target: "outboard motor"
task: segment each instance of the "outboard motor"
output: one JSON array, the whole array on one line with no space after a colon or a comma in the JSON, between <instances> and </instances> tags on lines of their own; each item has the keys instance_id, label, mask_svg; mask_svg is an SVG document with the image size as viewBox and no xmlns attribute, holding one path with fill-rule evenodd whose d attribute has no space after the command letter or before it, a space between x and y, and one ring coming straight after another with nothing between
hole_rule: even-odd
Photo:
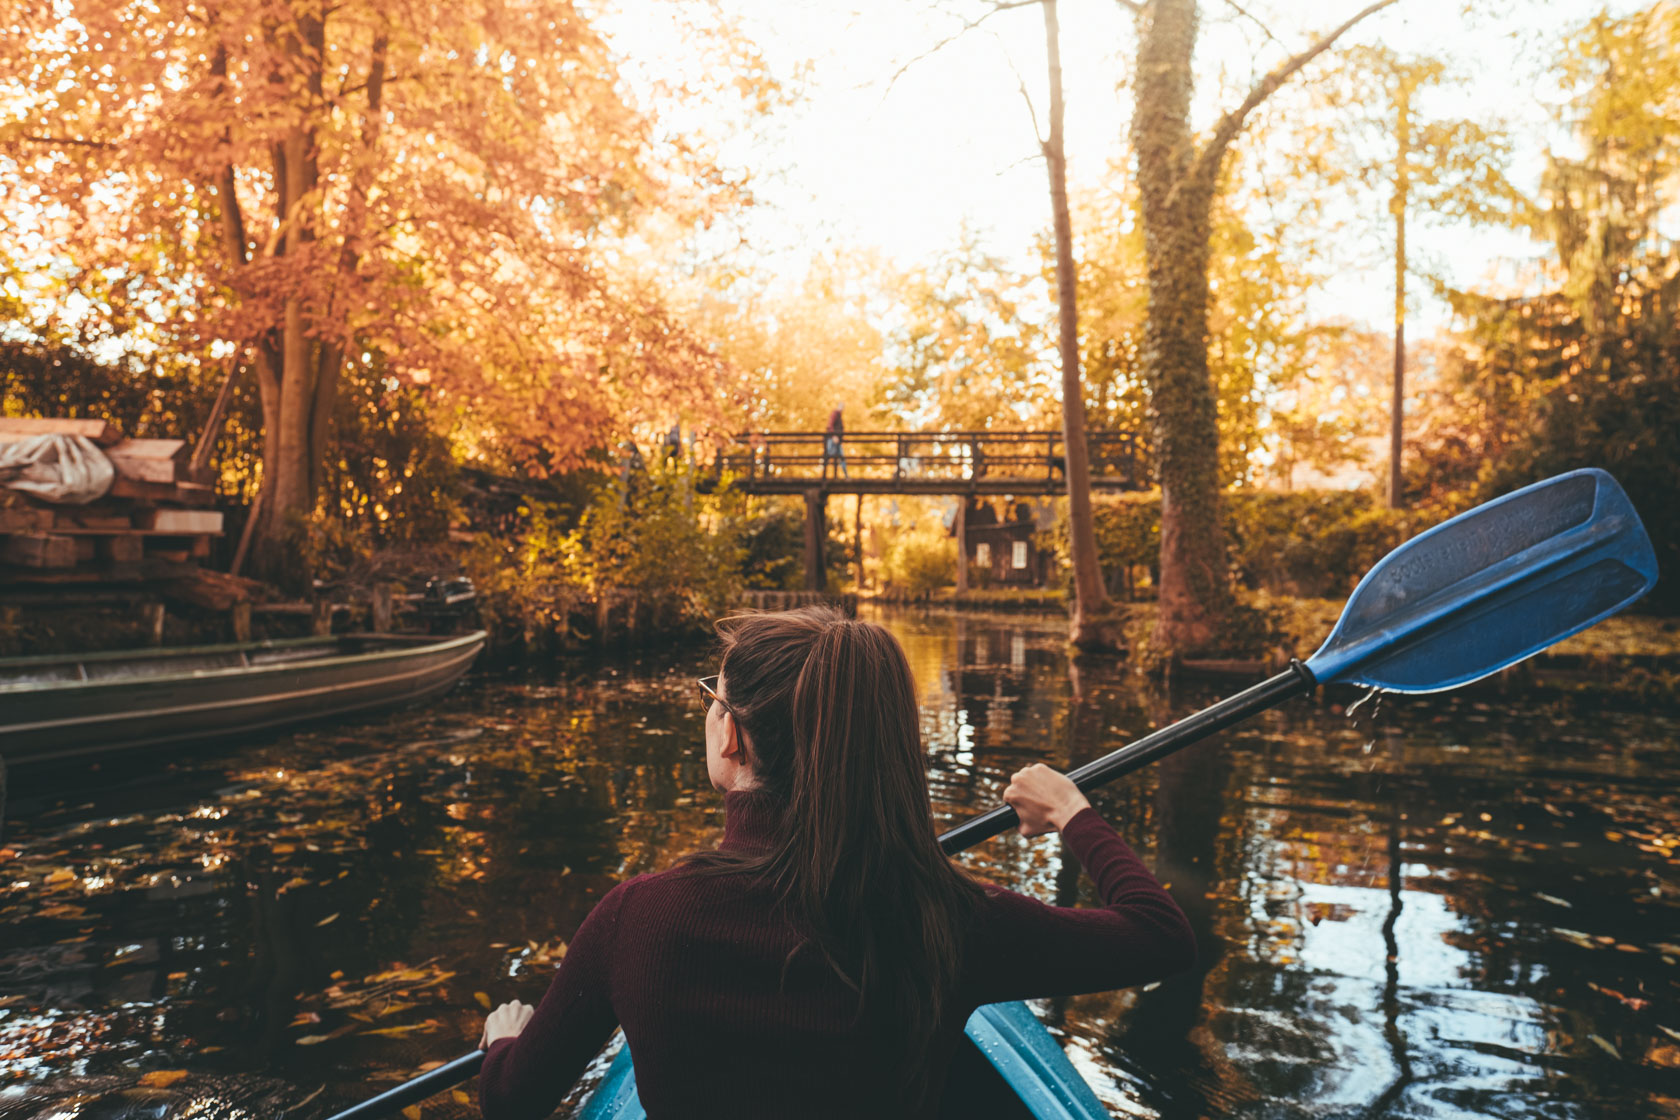
<instances>
[{"instance_id":1,"label":"outboard motor","mask_svg":"<svg viewBox=\"0 0 1680 1120\"><path fill-rule=\"evenodd\" d=\"M423 593L416 604L430 634L448 633L460 628L465 620L476 617L476 590L470 578L463 576L435 577L428 580Z\"/></svg>"}]
</instances>

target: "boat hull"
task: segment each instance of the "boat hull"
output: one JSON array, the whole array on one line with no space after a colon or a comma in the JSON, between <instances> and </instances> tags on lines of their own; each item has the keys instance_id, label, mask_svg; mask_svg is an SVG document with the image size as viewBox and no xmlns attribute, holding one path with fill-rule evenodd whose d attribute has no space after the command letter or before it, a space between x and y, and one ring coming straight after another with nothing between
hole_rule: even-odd
<instances>
[{"instance_id":1,"label":"boat hull","mask_svg":"<svg viewBox=\"0 0 1680 1120\"><path fill-rule=\"evenodd\" d=\"M92 655L82 658L0 659L0 756L9 764L56 761L112 751L165 746L261 732L303 722L430 700L450 688L468 669L483 647L486 635L481 632L445 639L403 635L364 635L188 649Z\"/></svg>"},{"instance_id":2,"label":"boat hull","mask_svg":"<svg viewBox=\"0 0 1680 1120\"><path fill-rule=\"evenodd\" d=\"M1039 1120L1107 1120L1108 1111L1070 1062L1056 1040L1023 1002L984 1005L971 1015L964 1032L977 1053L953 1063L952 1079L964 1078L961 1104L947 1100L940 1115L961 1115L966 1120L1000 1120L1027 1116ZM646 1114L638 1099L632 1058L627 1044L618 1051L599 1085L579 1112L580 1120L645 1120ZM977 1076L1001 1080L997 1086L971 1084Z\"/></svg>"}]
</instances>

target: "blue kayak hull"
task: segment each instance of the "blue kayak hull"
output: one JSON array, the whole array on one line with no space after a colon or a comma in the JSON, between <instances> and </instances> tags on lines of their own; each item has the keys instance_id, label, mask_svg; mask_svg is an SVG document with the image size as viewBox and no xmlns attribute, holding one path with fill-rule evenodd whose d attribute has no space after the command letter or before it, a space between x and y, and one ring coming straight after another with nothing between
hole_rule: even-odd
<instances>
[{"instance_id":1,"label":"blue kayak hull","mask_svg":"<svg viewBox=\"0 0 1680 1120\"><path fill-rule=\"evenodd\" d=\"M1018 1098L1020 1105L1037 1120L1105 1120L1110 1114L1069 1061L1060 1046L1023 1002L986 1005L972 1013L964 1033ZM646 1120L637 1093L633 1063L627 1044L619 1050L601 1083L579 1112L580 1120Z\"/></svg>"}]
</instances>

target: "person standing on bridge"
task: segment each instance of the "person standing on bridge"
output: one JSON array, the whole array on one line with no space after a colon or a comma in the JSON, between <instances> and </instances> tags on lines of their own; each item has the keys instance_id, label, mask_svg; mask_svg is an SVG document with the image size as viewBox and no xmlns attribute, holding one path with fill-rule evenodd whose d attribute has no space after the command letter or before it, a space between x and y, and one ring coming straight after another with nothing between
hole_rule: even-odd
<instances>
[{"instance_id":1,"label":"person standing on bridge","mask_svg":"<svg viewBox=\"0 0 1680 1120\"><path fill-rule=\"evenodd\" d=\"M843 405L837 405L830 414L824 440L824 449L823 478L829 477L829 464L832 460L836 465L839 477L849 477L844 457L843 440L844 432L842 414Z\"/></svg>"}]
</instances>

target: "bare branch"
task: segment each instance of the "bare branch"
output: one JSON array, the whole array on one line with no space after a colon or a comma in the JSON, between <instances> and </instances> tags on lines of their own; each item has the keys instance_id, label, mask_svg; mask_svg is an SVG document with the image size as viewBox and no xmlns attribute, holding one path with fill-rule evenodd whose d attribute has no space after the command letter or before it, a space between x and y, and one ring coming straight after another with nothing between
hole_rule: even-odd
<instances>
[{"instance_id":1,"label":"bare branch","mask_svg":"<svg viewBox=\"0 0 1680 1120\"><path fill-rule=\"evenodd\" d=\"M1005 11L1037 5L1042 0L1004 0L993 4L991 8L977 19L963 21L963 26L934 45L906 62L892 75L883 94L883 99L889 94L896 83L913 65L930 57L966 34L982 25L993 16Z\"/></svg>"},{"instance_id":2,"label":"bare branch","mask_svg":"<svg viewBox=\"0 0 1680 1120\"><path fill-rule=\"evenodd\" d=\"M1241 16L1253 23L1264 35L1267 40L1282 46L1281 41L1271 31L1266 24L1233 0L1226 0L1227 4Z\"/></svg>"},{"instance_id":3,"label":"bare branch","mask_svg":"<svg viewBox=\"0 0 1680 1120\"><path fill-rule=\"evenodd\" d=\"M26 134L20 138L30 142L45 144L87 147L101 149L110 149L116 146L109 143L73 138Z\"/></svg>"},{"instance_id":4,"label":"bare branch","mask_svg":"<svg viewBox=\"0 0 1680 1120\"><path fill-rule=\"evenodd\" d=\"M1258 82L1240 105L1223 116L1216 127L1213 135L1197 154L1194 162L1182 183L1211 179L1217 172L1225 151L1240 132L1248 116L1291 77L1325 51L1341 36L1361 21L1396 2L1396 0L1376 0L1303 50L1280 64Z\"/></svg>"},{"instance_id":5,"label":"bare branch","mask_svg":"<svg viewBox=\"0 0 1680 1120\"><path fill-rule=\"evenodd\" d=\"M1028 110L1035 137L1042 152L1045 148L1048 142L1045 136L1041 132L1035 109L1024 79L1012 60L1005 51L1004 55L1006 63L1017 78L1019 90Z\"/></svg>"},{"instance_id":6,"label":"bare branch","mask_svg":"<svg viewBox=\"0 0 1680 1120\"><path fill-rule=\"evenodd\" d=\"M1135 16L1141 16L1145 9L1145 5L1135 0L1115 0L1119 5L1127 9Z\"/></svg>"}]
</instances>

